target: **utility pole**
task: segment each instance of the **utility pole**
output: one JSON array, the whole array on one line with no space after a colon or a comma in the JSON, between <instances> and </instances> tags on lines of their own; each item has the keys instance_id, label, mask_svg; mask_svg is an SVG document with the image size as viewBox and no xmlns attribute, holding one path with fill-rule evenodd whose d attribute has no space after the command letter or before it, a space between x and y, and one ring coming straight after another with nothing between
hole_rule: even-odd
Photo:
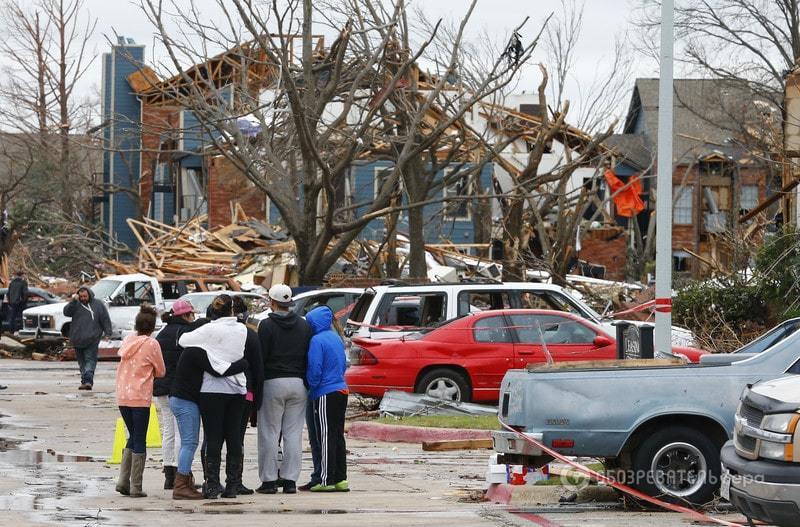
<instances>
[{"instance_id":1,"label":"utility pole","mask_svg":"<svg viewBox=\"0 0 800 527\"><path fill-rule=\"evenodd\" d=\"M657 164L656 249L655 333L654 352L671 352L672 263L672 188L673 126L673 69L674 19L673 0L663 0L661 10L661 30L658 129Z\"/></svg>"}]
</instances>

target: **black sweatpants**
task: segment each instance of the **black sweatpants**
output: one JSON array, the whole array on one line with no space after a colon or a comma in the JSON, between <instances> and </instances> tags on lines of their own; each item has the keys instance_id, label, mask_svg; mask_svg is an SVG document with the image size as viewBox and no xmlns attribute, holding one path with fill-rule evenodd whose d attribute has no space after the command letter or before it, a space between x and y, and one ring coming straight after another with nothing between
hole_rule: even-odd
<instances>
[{"instance_id":1,"label":"black sweatpants","mask_svg":"<svg viewBox=\"0 0 800 527\"><path fill-rule=\"evenodd\" d=\"M245 401L245 395L213 393L201 393L198 402L202 419L204 434L205 451L207 460L220 460L223 443L225 443L227 457L237 463L242 454L242 442L241 427Z\"/></svg>"},{"instance_id":2,"label":"black sweatpants","mask_svg":"<svg viewBox=\"0 0 800 527\"><path fill-rule=\"evenodd\" d=\"M347 394L337 391L325 395L313 401L315 422L317 435L321 449L320 464L320 477L322 485L333 485L347 479L346 454L346 446L344 432L345 416L348 398Z\"/></svg>"}]
</instances>

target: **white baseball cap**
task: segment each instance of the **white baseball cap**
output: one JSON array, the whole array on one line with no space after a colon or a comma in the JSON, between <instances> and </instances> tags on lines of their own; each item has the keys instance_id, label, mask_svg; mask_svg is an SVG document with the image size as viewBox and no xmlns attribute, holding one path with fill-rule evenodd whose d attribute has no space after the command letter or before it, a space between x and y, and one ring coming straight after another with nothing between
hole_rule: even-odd
<instances>
[{"instance_id":1,"label":"white baseball cap","mask_svg":"<svg viewBox=\"0 0 800 527\"><path fill-rule=\"evenodd\" d=\"M284 284L275 284L269 290L268 295L270 299L276 302L283 307L289 307L295 304L292 299L292 292L290 287Z\"/></svg>"}]
</instances>

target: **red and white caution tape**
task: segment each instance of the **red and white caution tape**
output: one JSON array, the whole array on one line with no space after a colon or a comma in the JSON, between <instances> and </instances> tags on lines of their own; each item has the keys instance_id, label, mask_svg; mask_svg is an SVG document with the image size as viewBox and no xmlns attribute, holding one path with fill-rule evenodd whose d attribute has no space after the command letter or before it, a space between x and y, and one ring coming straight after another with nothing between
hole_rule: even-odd
<instances>
[{"instance_id":1,"label":"red and white caution tape","mask_svg":"<svg viewBox=\"0 0 800 527\"><path fill-rule=\"evenodd\" d=\"M684 514L696 521L709 522L729 527L744 527L743 525L716 518L679 505L672 504L647 495L633 488L615 481L610 478L572 460L551 449L542 443L513 428L500 419L499 420L502 426L517 435L522 439L536 446L549 455L562 462L567 464L579 472L596 481L605 483L621 491L634 497L671 511Z\"/></svg>"}]
</instances>

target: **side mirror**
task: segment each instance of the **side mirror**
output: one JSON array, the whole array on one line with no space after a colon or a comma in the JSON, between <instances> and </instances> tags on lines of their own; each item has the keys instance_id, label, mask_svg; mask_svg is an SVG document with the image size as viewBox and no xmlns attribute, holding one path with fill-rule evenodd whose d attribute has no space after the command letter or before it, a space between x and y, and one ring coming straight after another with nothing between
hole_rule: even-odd
<instances>
[{"instance_id":1,"label":"side mirror","mask_svg":"<svg viewBox=\"0 0 800 527\"><path fill-rule=\"evenodd\" d=\"M601 334L596 336L593 342L594 346L599 348L604 347L615 344L615 340L614 340L609 337Z\"/></svg>"}]
</instances>

